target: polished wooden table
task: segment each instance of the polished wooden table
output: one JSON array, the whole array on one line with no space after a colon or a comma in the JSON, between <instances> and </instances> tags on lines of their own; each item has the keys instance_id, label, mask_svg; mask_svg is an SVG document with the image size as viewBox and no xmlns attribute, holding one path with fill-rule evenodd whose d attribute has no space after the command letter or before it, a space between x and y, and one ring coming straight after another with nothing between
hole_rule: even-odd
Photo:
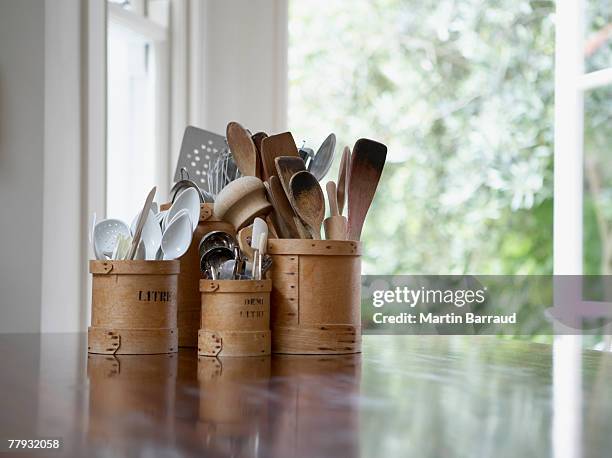
<instances>
[{"instance_id":1,"label":"polished wooden table","mask_svg":"<svg viewBox=\"0 0 612 458\"><path fill-rule=\"evenodd\" d=\"M177 355L117 356L87 355L85 335L0 335L0 439L53 437L63 439L63 449L47 456L178 456L379 457L402 456L435 457L533 457L612 456L612 354L577 350L566 343L557 347L488 337L396 336L364 336L362 355L324 356L282 356L226 359L198 358L193 350L182 349ZM29 452L17 456L38 456L42 453Z\"/></svg>"}]
</instances>

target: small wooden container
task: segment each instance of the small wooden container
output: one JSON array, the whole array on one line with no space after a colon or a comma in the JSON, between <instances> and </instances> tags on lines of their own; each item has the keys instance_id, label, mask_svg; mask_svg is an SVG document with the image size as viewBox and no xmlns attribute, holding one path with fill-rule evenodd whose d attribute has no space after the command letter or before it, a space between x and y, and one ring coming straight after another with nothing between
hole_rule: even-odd
<instances>
[{"instance_id":1,"label":"small wooden container","mask_svg":"<svg viewBox=\"0 0 612 458\"><path fill-rule=\"evenodd\" d=\"M232 225L213 216L213 203L201 203L200 208L200 217L198 226L194 233L192 242L187 252L180 259L181 270L178 281L177 318L180 347L197 347L201 310L201 301L199 287L199 282L201 278L199 254L199 244L204 235L213 231L223 231L235 236L236 232ZM161 206L161 210L166 210L172 205L168 203Z\"/></svg>"},{"instance_id":2,"label":"small wooden container","mask_svg":"<svg viewBox=\"0 0 612 458\"><path fill-rule=\"evenodd\" d=\"M157 354L178 352L178 333L176 325L177 283L180 266L179 261L147 261L141 260L119 261L110 261L91 260L90 271L93 275L92 288L92 307L91 326L88 330L88 352L106 354Z\"/></svg>"},{"instance_id":3,"label":"small wooden container","mask_svg":"<svg viewBox=\"0 0 612 458\"><path fill-rule=\"evenodd\" d=\"M261 356L270 354L271 343L270 330L270 293L272 285L270 280L200 280L200 287L202 304L201 323L198 340L198 354L202 356Z\"/></svg>"},{"instance_id":4,"label":"small wooden container","mask_svg":"<svg viewBox=\"0 0 612 458\"><path fill-rule=\"evenodd\" d=\"M332 354L357 353L361 351L361 319L360 312L361 292L361 244L355 241L288 239L269 239L268 252L272 257L271 277L273 286L271 300L272 349L274 353L303 354Z\"/></svg>"}]
</instances>

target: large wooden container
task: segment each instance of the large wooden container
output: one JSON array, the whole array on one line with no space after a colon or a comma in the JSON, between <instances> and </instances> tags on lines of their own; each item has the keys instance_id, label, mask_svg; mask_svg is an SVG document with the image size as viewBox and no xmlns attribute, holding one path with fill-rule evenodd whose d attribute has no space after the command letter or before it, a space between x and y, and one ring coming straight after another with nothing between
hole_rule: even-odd
<instances>
[{"instance_id":1,"label":"large wooden container","mask_svg":"<svg viewBox=\"0 0 612 458\"><path fill-rule=\"evenodd\" d=\"M232 225L213 216L213 203L201 203L200 208L200 218L189 249L180 259L181 269L178 281L177 318L177 323L179 331L179 347L195 347L197 343L201 311L201 303L199 287L199 282L201 278L199 254L198 250L199 244L204 235L212 231L223 231L235 236L236 232ZM161 205L161 211L169 208L171 203Z\"/></svg>"},{"instance_id":2,"label":"large wooden container","mask_svg":"<svg viewBox=\"0 0 612 458\"><path fill-rule=\"evenodd\" d=\"M198 341L198 354L202 356L258 356L269 355L271 342L270 331L270 293L272 286L270 280L200 280L200 287L202 304L201 325Z\"/></svg>"},{"instance_id":3,"label":"large wooden container","mask_svg":"<svg viewBox=\"0 0 612 458\"><path fill-rule=\"evenodd\" d=\"M359 242L351 241L288 239L269 239L268 252L272 257L271 277L273 286L271 300L272 349L274 353L303 354L331 354L356 353L361 351L361 319L360 315L361 287L361 246Z\"/></svg>"},{"instance_id":4,"label":"large wooden container","mask_svg":"<svg viewBox=\"0 0 612 458\"><path fill-rule=\"evenodd\" d=\"M113 354L151 354L172 353L178 351L178 334L176 325L177 283L180 266L179 261L147 261L141 260L119 261L106 261L92 260L90 264L90 271L93 275L92 288L92 305L91 326L88 330L88 351L92 353Z\"/></svg>"}]
</instances>

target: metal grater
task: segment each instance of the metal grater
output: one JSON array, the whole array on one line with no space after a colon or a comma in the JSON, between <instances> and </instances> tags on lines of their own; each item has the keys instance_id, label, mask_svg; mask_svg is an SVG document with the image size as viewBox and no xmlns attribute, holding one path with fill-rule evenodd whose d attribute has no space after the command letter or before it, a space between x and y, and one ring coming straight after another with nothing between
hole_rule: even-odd
<instances>
[{"instance_id":1,"label":"metal grater","mask_svg":"<svg viewBox=\"0 0 612 458\"><path fill-rule=\"evenodd\" d=\"M217 161L220 156L228 149L224 136L192 126L187 126L184 135L174 177L175 182L181 181L181 168L186 168L190 178L202 189L208 192L210 191L208 177L209 171Z\"/></svg>"}]
</instances>

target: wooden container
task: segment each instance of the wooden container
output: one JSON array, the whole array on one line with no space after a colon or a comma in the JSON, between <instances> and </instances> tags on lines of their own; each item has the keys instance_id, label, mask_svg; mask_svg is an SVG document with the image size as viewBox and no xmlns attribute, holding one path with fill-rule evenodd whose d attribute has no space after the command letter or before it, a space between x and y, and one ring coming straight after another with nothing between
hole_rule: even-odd
<instances>
[{"instance_id":1,"label":"wooden container","mask_svg":"<svg viewBox=\"0 0 612 458\"><path fill-rule=\"evenodd\" d=\"M178 334L176 325L177 283L180 266L179 261L147 261L141 260L119 261L110 261L91 260L90 271L93 275L92 288L92 307L91 326L88 330L88 352L106 354L151 354L172 353L178 351Z\"/></svg>"},{"instance_id":2,"label":"wooden container","mask_svg":"<svg viewBox=\"0 0 612 458\"><path fill-rule=\"evenodd\" d=\"M198 354L202 356L261 356L270 354L270 293L272 285L270 280L200 280L200 287L202 303L201 324L198 341Z\"/></svg>"},{"instance_id":3,"label":"wooden container","mask_svg":"<svg viewBox=\"0 0 612 458\"><path fill-rule=\"evenodd\" d=\"M361 327L360 304L361 244L355 241L288 239L269 239L268 252L272 257L271 277L273 286L271 300L272 349L274 353L303 354L330 354L357 353L361 351Z\"/></svg>"},{"instance_id":4,"label":"wooden container","mask_svg":"<svg viewBox=\"0 0 612 458\"><path fill-rule=\"evenodd\" d=\"M201 312L201 301L199 287L199 282L201 278L199 254L198 252L199 244L204 235L212 231L223 231L235 236L236 232L232 225L213 216L213 203L201 203L200 208L200 217L198 226L194 233L192 242L187 252L180 259L180 272L178 282L177 315L177 321L180 347L196 347L197 343ZM168 209L171 203L161 205L162 210Z\"/></svg>"}]
</instances>

